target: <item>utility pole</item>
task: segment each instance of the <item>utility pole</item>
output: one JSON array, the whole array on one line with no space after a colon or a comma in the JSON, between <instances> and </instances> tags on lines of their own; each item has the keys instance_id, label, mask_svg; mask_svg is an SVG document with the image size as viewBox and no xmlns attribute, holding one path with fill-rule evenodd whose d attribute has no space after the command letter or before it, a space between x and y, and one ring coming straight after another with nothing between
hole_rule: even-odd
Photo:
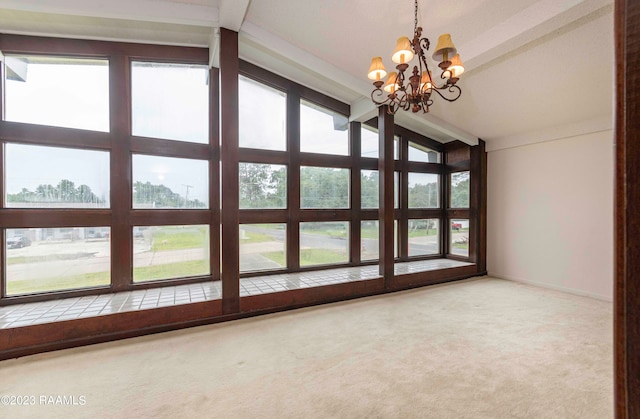
<instances>
[{"instance_id":1,"label":"utility pole","mask_svg":"<svg viewBox=\"0 0 640 419\"><path fill-rule=\"evenodd\" d=\"M192 185L183 184L186 188L185 203L185 207L188 207L188 199L189 189L193 187Z\"/></svg>"}]
</instances>

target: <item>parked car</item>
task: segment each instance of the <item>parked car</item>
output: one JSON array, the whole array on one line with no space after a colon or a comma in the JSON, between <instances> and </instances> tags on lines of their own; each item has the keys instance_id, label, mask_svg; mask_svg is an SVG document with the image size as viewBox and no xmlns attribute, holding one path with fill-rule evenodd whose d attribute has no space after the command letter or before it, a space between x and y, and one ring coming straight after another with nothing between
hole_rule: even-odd
<instances>
[{"instance_id":1,"label":"parked car","mask_svg":"<svg viewBox=\"0 0 640 419\"><path fill-rule=\"evenodd\" d=\"M29 238L21 236L22 237L14 237L7 239L7 248L11 249L20 248L26 247L31 245L31 241Z\"/></svg>"}]
</instances>

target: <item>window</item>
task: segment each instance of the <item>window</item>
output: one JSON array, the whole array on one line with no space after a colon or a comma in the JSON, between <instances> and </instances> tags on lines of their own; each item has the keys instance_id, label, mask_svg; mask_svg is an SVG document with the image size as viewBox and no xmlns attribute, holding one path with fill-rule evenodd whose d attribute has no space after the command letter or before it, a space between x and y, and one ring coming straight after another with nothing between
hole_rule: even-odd
<instances>
[{"instance_id":1,"label":"window","mask_svg":"<svg viewBox=\"0 0 640 419\"><path fill-rule=\"evenodd\" d=\"M435 163L440 163L440 153L437 152L429 148L410 141L408 150L409 150L408 160L416 162Z\"/></svg>"},{"instance_id":2,"label":"window","mask_svg":"<svg viewBox=\"0 0 640 419\"><path fill-rule=\"evenodd\" d=\"M469 219L452 219L450 223L450 253L456 255L465 257L469 256Z\"/></svg>"},{"instance_id":3,"label":"window","mask_svg":"<svg viewBox=\"0 0 640 419\"><path fill-rule=\"evenodd\" d=\"M280 165L249 163L239 163L239 179L240 209L286 208L287 192L287 170L286 166Z\"/></svg>"},{"instance_id":4,"label":"window","mask_svg":"<svg viewBox=\"0 0 640 419\"><path fill-rule=\"evenodd\" d=\"M16 122L108 132L109 128L109 62L105 59L97 59L27 55L9 55L5 56L5 120Z\"/></svg>"},{"instance_id":5,"label":"window","mask_svg":"<svg viewBox=\"0 0 640 419\"><path fill-rule=\"evenodd\" d=\"M461 172L451 173L450 178L450 208L469 208L470 186L470 171Z\"/></svg>"},{"instance_id":6,"label":"window","mask_svg":"<svg viewBox=\"0 0 640 419\"><path fill-rule=\"evenodd\" d=\"M131 65L132 105L132 134L137 136L150 137L199 143L208 143L209 133L209 101L208 70L207 66L201 65L133 61Z\"/></svg>"},{"instance_id":7,"label":"window","mask_svg":"<svg viewBox=\"0 0 640 419\"><path fill-rule=\"evenodd\" d=\"M27 145L8 143L5 147L5 166L6 170L5 199L7 208L110 208L109 168L109 152Z\"/></svg>"},{"instance_id":8,"label":"window","mask_svg":"<svg viewBox=\"0 0 640 419\"><path fill-rule=\"evenodd\" d=\"M342 155L349 155L348 118L345 116L312 103L302 100L300 107L300 151L305 152Z\"/></svg>"},{"instance_id":9,"label":"window","mask_svg":"<svg viewBox=\"0 0 640 419\"><path fill-rule=\"evenodd\" d=\"M84 228L80 227L7 229L5 243L6 294L10 296L96 287L108 286L110 282L111 245L110 240L110 227L100 227Z\"/></svg>"},{"instance_id":10,"label":"window","mask_svg":"<svg viewBox=\"0 0 640 419\"><path fill-rule=\"evenodd\" d=\"M209 207L209 201L208 162L204 160L198 160L142 155L133 155L133 208L138 209L205 209Z\"/></svg>"},{"instance_id":11,"label":"window","mask_svg":"<svg viewBox=\"0 0 640 419\"><path fill-rule=\"evenodd\" d=\"M439 177L437 174L421 173L408 173L408 200L409 208L439 208Z\"/></svg>"},{"instance_id":12,"label":"window","mask_svg":"<svg viewBox=\"0 0 640 419\"><path fill-rule=\"evenodd\" d=\"M209 225L182 225L180 226L140 226L134 227L133 282L139 282L153 281L184 277L204 276L210 274Z\"/></svg>"},{"instance_id":13,"label":"window","mask_svg":"<svg viewBox=\"0 0 640 419\"><path fill-rule=\"evenodd\" d=\"M300 224L300 266L308 266L345 263L349 261L349 222L305 222Z\"/></svg>"},{"instance_id":14,"label":"window","mask_svg":"<svg viewBox=\"0 0 640 419\"><path fill-rule=\"evenodd\" d=\"M273 150L286 150L286 93L277 90L243 76L239 76L239 147Z\"/></svg>"},{"instance_id":15,"label":"window","mask_svg":"<svg viewBox=\"0 0 640 419\"><path fill-rule=\"evenodd\" d=\"M439 223L439 219L412 219L408 221L408 256L434 255L440 253L440 244Z\"/></svg>"},{"instance_id":16,"label":"window","mask_svg":"<svg viewBox=\"0 0 640 419\"><path fill-rule=\"evenodd\" d=\"M377 170L361 170L361 207L364 209L377 209L379 206L379 174Z\"/></svg>"},{"instance_id":17,"label":"window","mask_svg":"<svg viewBox=\"0 0 640 419\"><path fill-rule=\"evenodd\" d=\"M313 167L303 166L300 170L300 180L301 208L312 209L318 209L325 208L329 209L338 208L349 208L349 169L329 168Z\"/></svg>"},{"instance_id":18,"label":"window","mask_svg":"<svg viewBox=\"0 0 640 419\"><path fill-rule=\"evenodd\" d=\"M279 223L277 224L240 224L240 272L263 271L286 268L287 264L286 257L286 224Z\"/></svg>"}]
</instances>

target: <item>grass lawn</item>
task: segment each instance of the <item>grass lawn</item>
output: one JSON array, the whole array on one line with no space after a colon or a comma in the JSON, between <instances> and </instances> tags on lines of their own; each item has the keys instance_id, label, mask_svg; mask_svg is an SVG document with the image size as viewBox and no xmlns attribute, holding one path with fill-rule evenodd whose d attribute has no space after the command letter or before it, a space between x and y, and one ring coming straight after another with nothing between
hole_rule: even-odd
<instances>
[{"instance_id":1,"label":"grass lawn","mask_svg":"<svg viewBox=\"0 0 640 419\"><path fill-rule=\"evenodd\" d=\"M274 240L271 235L250 231L245 230L244 236L241 235L240 242L242 244L254 243L265 242Z\"/></svg>"},{"instance_id":2,"label":"grass lawn","mask_svg":"<svg viewBox=\"0 0 640 419\"><path fill-rule=\"evenodd\" d=\"M108 286L110 281L110 272L98 272L81 275L77 275L65 277L45 278L33 279L21 281L7 281L7 295L15 295L74 289L93 287Z\"/></svg>"},{"instance_id":3,"label":"grass lawn","mask_svg":"<svg viewBox=\"0 0 640 419\"><path fill-rule=\"evenodd\" d=\"M348 259L343 251L338 251L323 249L301 249L300 256L300 265L303 266L331 264L347 262ZM284 252L279 251L277 252L273 252L261 253L261 255L277 263L285 268L286 264Z\"/></svg>"},{"instance_id":4,"label":"grass lawn","mask_svg":"<svg viewBox=\"0 0 640 419\"><path fill-rule=\"evenodd\" d=\"M7 281L7 295L31 294L36 293L93 287L108 286L110 282L110 272L98 272L86 274L62 277L33 279L21 281ZM134 269L134 282L139 282L184 277L209 275L209 260L198 260L196 261L188 261L169 264L148 266Z\"/></svg>"},{"instance_id":5,"label":"grass lawn","mask_svg":"<svg viewBox=\"0 0 640 419\"><path fill-rule=\"evenodd\" d=\"M191 227L187 229L180 227L164 227L153 232L153 244L151 250L156 251L175 250L180 249L199 248L208 245L208 231L204 228L195 228Z\"/></svg>"},{"instance_id":6,"label":"grass lawn","mask_svg":"<svg viewBox=\"0 0 640 419\"><path fill-rule=\"evenodd\" d=\"M185 277L209 275L210 271L209 260L192 260L194 261L189 261L134 268L134 282L143 282L147 281L165 279Z\"/></svg>"}]
</instances>

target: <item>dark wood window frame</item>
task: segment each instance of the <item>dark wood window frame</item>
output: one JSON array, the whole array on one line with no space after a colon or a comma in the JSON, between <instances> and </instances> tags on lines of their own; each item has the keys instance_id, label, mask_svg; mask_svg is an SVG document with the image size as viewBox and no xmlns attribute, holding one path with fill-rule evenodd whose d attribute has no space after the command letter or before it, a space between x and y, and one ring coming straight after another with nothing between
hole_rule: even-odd
<instances>
[{"instance_id":1,"label":"dark wood window frame","mask_svg":"<svg viewBox=\"0 0 640 419\"><path fill-rule=\"evenodd\" d=\"M1 304L18 303L65 297L133 290L220 279L219 245L220 215L219 209L218 95L218 69L210 69L210 95L209 145L135 136L131 135L131 61L140 61L167 63L208 65L208 49L202 48L182 47L22 36L3 34L0 38L0 51L6 54L15 54L107 59L109 63L109 103L110 125L109 133L4 121L0 121L0 140L3 150L6 143L26 144L106 151L110 153L110 195L111 208L91 210L75 209L24 209L0 208L0 226L3 244L6 229L20 228L92 227L109 226L111 230L111 284L105 287L67 290L41 294L6 296L6 272L2 269L0 284ZM167 225L187 225L192 224L208 225L210 229L210 263L211 275L149 282L133 283L132 235L134 226ZM209 210L160 210L132 209L132 154L199 159L209 162ZM5 266L4 248L0 253L0 262Z\"/></svg>"},{"instance_id":2,"label":"dark wood window frame","mask_svg":"<svg viewBox=\"0 0 640 419\"><path fill-rule=\"evenodd\" d=\"M210 69L209 145L137 136L131 134L131 62L136 61L207 65L208 49L7 35L0 37L0 52L17 54L103 58L109 60L110 129L107 133L0 121L0 142L5 143L31 144L108 151L110 155L111 208L99 210L13 209L1 208L0 228L3 233L9 228L110 226L111 230L111 283L109 287L79 289L41 294L4 296L6 273L2 273L0 303L28 302L56 298L123 291L221 279L220 236L222 225L220 174L219 69ZM360 170L378 170L379 159L360 156L360 122L350 122L348 156L300 152L300 103L302 99L348 117L350 111L348 105L239 59L236 73L286 93L287 113L287 151L277 151L240 148L236 159L240 162L287 165L287 209L237 210L237 224L283 223L287 225L287 268L273 271L244 272L236 277L377 264L378 260L361 261L361 221L379 220L379 209L361 209ZM394 171L400 174L399 208L394 209L393 216L398 225L396 262L424 260L446 257L473 262L482 260L478 253L479 243L472 242L468 259L448 254L448 219L455 217L470 218L473 241L478 241L482 234L474 232L479 228L471 221L475 213L482 213L474 200L469 210L448 209L447 177L452 171L471 170L472 180L476 178L471 162L471 153L482 156L483 152L456 141L445 145L399 126L394 126L394 134L399 140L399 157L393 163ZM132 247L133 226L208 225L210 230L210 275L134 283ZM132 209L132 158L134 154L197 159L209 162L209 209L178 210ZM349 262L338 264L300 267L300 222L344 221L350 224ZM350 207L346 209L300 209L300 170L301 166L347 168L350 172ZM440 223L440 253L432 255L408 256L408 223L409 219L437 219ZM439 174L440 206L433 209L408 208L408 176L409 172ZM412 162L408 160L409 141L441 153L441 163ZM472 193L479 191L480 179L472 182ZM366 123L377 128L377 117ZM0 257L3 267L5 255L2 250Z\"/></svg>"}]
</instances>

